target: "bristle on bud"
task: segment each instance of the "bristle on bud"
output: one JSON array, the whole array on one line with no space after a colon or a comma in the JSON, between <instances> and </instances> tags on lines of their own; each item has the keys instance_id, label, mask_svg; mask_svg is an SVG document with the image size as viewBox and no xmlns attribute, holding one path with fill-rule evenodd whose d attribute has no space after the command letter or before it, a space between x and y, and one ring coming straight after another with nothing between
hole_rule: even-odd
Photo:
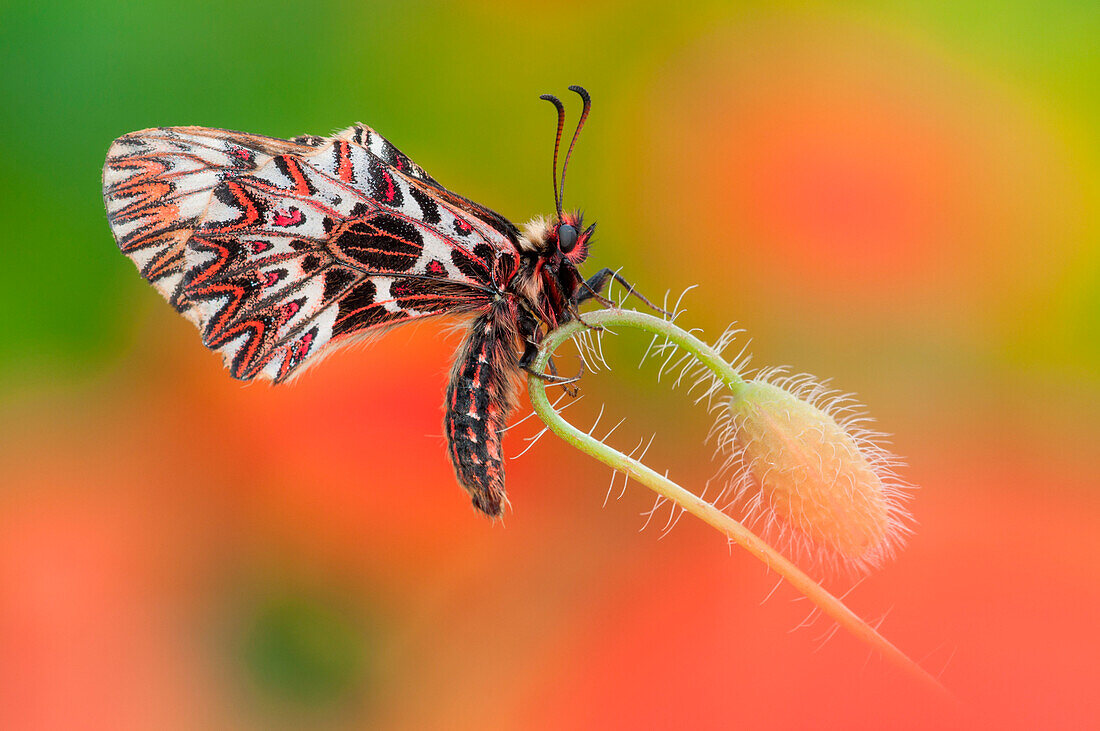
<instances>
[{"instance_id":1,"label":"bristle on bud","mask_svg":"<svg viewBox=\"0 0 1100 731\"><path fill-rule=\"evenodd\" d=\"M761 523L765 536L789 552L827 568L843 568L860 574L872 570L892 558L909 532L910 517L903 506L910 488L894 474L900 461L881 445L882 435L867 431L849 398L838 397L809 376L787 376L772 370L746 382L741 392L721 405L716 429L719 453L726 459L723 468L746 522Z\"/></svg>"}]
</instances>

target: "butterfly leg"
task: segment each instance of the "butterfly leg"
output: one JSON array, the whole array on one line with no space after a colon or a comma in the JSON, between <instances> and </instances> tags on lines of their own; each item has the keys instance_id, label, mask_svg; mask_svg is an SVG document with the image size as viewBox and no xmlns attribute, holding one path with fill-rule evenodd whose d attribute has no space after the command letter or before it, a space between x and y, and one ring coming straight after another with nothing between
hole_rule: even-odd
<instances>
[{"instance_id":1,"label":"butterfly leg","mask_svg":"<svg viewBox=\"0 0 1100 731\"><path fill-rule=\"evenodd\" d=\"M553 358L548 359L549 374L543 373L533 369L533 364L539 352L538 346L533 342L527 341L524 352L519 362L520 367L525 371L546 383L553 385L560 385L571 398L575 398L579 393L579 389L572 385L579 381L584 372L583 360L580 371L575 377L564 377L559 375Z\"/></svg>"},{"instance_id":2,"label":"butterfly leg","mask_svg":"<svg viewBox=\"0 0 1100 731\"><path fill-rule=\"evenodd\" d=\"M551 372L551 376L554 380L549 382L561 386L567 395L571 398L577 398L580 392L579 387L574 384L580 381L585 371L583 358L580 362L580 369L576 376L569 377L562 377L558 375L554 360L550 357L548 364Z\"/></svg>"},{"instance_id":3,"label":"butterfly leg","mask_svg":"<svg viewBox=\"0 0 1100 731\"><path fill-rule=\"evenodd\" d=\"M566 393L572 398L576 398L579 394L579 388L573 385L581 380L584 373L584 366L582 360L580 369L577 375L569 377L559 375L553 358L548 359L548 365L551 372L549 374L536 371L531 367L533 360L526 364L521 364L521 367L529 374L548 384L561 386Z\"/></svg>"},{"instance_id":4,"label":"butterfly leg","mask_svg":"<svg viewBox=\"0 0 1100 731\"><path fill-rule=\"evenodd\" d=\"M573 295L573 305L577 306L588 300L593 299L608 307L616 307L616 304L601 294L610 279L614 279L627 289L627 296L633 295L654 310L667 316L671 314L653 303L636 290L634 286L616 271L609 268L604 268L583 282Z\"/></svg>"}]
</instances>

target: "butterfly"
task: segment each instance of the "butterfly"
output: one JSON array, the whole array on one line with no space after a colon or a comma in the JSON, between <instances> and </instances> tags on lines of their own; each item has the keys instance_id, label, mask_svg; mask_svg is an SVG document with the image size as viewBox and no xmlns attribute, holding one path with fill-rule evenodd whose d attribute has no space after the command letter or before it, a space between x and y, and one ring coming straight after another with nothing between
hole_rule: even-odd
<instances>
[{"instance_id":1,"label":"butterfly","mask_svg":"<svg viewBox=\"0 0 1100 731\"><path fill-rule=\"evenodd\" d=\"M104 167L103 192L109 223L119 247L151 285L200 330L204 345L220 354L233 378L285 382L335 347L404 323L441 315L468 316L469 323L452 368L445 398L444 433L456 476L478 510L496 519L507 502L501 432L515 406L520 377L533 361L544 333L580 315L577 308L588 299L611 305L600 293L612 278L634 291L617 272L605 267L586 280L577 269L589 255L595 224L585 227L580 213L561 208L569 159L591 107L591 96L580 86L570 86L584 106L558 178L558 158L565 118L564 104L551 94L541 96L558 110L552 173L556 216L535 218L520 228L497 213L447 189L374 130L359 123L331 137L301 136L288 140L214 128L162 127L125 134L111 144Z\"/></svg>"}]
</instances>

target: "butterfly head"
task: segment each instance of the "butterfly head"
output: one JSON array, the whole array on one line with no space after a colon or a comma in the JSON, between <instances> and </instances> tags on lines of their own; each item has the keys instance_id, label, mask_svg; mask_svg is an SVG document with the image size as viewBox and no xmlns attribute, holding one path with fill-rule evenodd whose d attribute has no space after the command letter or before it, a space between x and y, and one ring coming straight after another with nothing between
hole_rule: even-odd
<instances>
[{"instance_id":1,"label":"butterfly head","mask_svg":"<svg viewBox=\"0 0 1100 731\"><path fill-rule=\"evenodd\" d=\"M552 103L557 111L557 130L554 150L553 177L556 211L556 218L552 222L540 221L540 226L533 228L529 224L527 233L530 240L539 242L538 250L546 256L559 252L574 265L579 265L587 257L588 249L595 225L584 228L582 214L576 211L563 211L565 176L570 158L578 137L591 108L591 98L586 90L578 85L568 87L582 98L583 109L563 164L560 184L557 173L557 163L565 116L564 106L558 98L546 93L541 98Z\"/></svg>"},{"instance_id":2,"label":"butterfly head","mask_svg":"<svg viewBox=\"0 0 1100 731\"><path fill-rule=\"evenodd\" d=\"M586 259L591 241L595 228L595 223L584 229L583 214L576 212L565 212L552 228L551 234L553 239L552 245L575 265L579 265Z\"/></svg>"},{"instance_id":3,"label":"butterfly head","mask_svg":"<svg viewBox=\"0 0 1100 731\"><path fill-rule=\"evenodd\" d=\"M563 257L578 267L587 257L596 225L594 223L585 228L582 213L575 211L565 211L560 216L550 219L538 217L525 224L519 241L520 249L547 258L554 258L557 254Z\"/></svg>"}]
</instances>

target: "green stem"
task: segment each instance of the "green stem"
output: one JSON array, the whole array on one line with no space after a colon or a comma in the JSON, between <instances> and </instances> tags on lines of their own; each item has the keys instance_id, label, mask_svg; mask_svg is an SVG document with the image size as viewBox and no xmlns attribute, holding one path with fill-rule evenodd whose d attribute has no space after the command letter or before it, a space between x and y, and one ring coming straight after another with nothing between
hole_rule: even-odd
<instances>
[{"instance_id":1,"label":"green stem","mask_svg":"<svg viewBox=\"0 0 1100 731\"><path fill-rule=\"evenodd\" d=\"M726 535L779 574L836 622L876 650L896 666L928 687L945 696L949 694L940 683L852 611L839 599L825 589L771 546L726 513L641 463L610 447L564 420L552 406L546 393L544 380L529 374L528 383L531 403L535 411L551 430L571 445L665 497ZM715 349L666 320L635 311L616 309L605 309L584 314L585 323L593 327L632 327L664 338L689 352L716 375L735 394L739 394L746 383ZM580 322L573 321L547 334L542 343L532 370L542 373L552 353L562 344L585 328Z\"/></svg>"}]
</instances>

